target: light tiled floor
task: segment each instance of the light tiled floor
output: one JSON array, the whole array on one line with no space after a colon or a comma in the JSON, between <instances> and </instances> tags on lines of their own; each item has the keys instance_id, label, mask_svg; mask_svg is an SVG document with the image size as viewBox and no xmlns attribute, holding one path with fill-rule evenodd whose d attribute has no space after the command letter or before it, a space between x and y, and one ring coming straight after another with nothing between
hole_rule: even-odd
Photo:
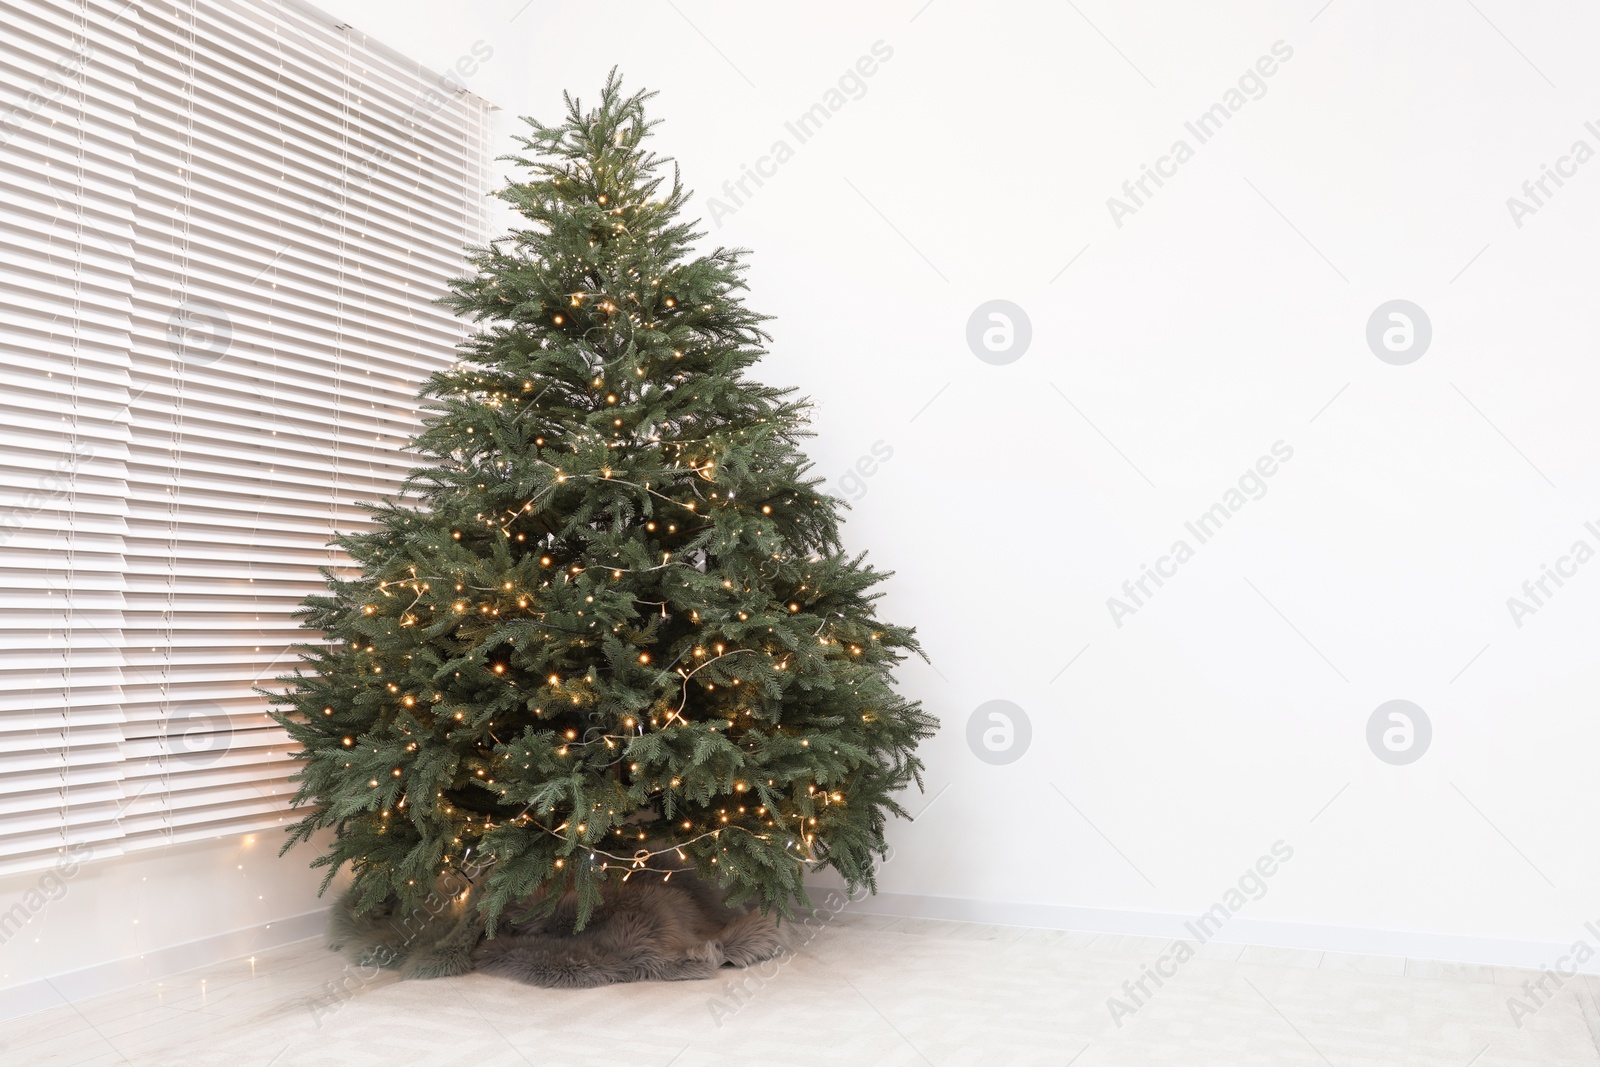
<instances>
[{"instance_id":1,"label":"light tiled floor","mask_svg":"<svg viewBox=\"0 0 1600 1067\"><path fill-rule=\"evenodd\" d=\"M1506 1002L1531 972L1211 943L1118 1026L1106 1005L1166 949L1154 939L841 914L786 964L766 971L729 971L715 981L641 984L580 991L546 991L478 975L434 982L397 982L386 974L367 980L312 941L0 1024L0 1067L131 1064L140 1067L404 1067L439 1067L784 1065L1142 1067L1371 1067L1600 1066L1600 1016L1590 978L1571 979L1543 1009L1516 1026Z\"/></svg>"}]
</instances>

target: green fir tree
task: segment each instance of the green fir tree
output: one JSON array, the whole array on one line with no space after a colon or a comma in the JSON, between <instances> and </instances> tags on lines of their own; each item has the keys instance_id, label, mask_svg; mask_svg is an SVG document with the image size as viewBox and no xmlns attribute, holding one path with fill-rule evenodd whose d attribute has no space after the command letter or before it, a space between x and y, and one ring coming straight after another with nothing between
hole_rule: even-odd
<instances>
[{"instance_id":1,"label":"green fir tree","mask_svg":"<svg viewBox=\"0 0 1600 1067\"><path fill-rule=\"evenodd\" d=\"M742 899L785 913L809 868L834 867L852 887L873 887L888 815L906 815L894 797L922 774L914 749L937 723L892 689L891 669L917 647L912 630L880 621L873 612L883 574L841 550L838 501L824 494L797 442L805 436L806 401L745 377L769 340L762 316L744 307L742 249L692 254L699 233L677 217L691 196L644 144L646 92L624 97L614 72L593 110L567 96L567 120L551 127L528 118L518 179L497 192L526 222L470 254L477 275L454 281L446 303L479 325L453 369L433 375L420 392L426 426L413 446L423 460L397 498L370 506L374 528L338 538L360 576L327 575L328 592L308 598L301 620L327 640L306 643L275 714L301 748L297 802L308 809L284 848L331 828L333 845L313 865L352 870L360 908L394 897L418 904L445 870L473 875L488 930L508 903L576 890L586 919L604 884L670 852Z\"/></svg>"}]
</instances>

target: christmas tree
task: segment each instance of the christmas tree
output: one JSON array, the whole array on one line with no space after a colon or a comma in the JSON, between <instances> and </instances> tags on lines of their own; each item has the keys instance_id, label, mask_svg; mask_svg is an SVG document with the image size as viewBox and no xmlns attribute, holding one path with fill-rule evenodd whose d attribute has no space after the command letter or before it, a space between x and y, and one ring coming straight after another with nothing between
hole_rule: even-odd
<instances>
[{"instance_id":1,"label":"christmas tree","mask_svg":"<svg viewBox=\"0 0 1600 1067\"><path fill-rule=\"evenodd\" d=\"M664 159L644 150L646 92L624 97L614 72L593 110L568 96L566 121L550 127L528 118L518 177L497 192L526 222L469 255L477 275L454 281L445 302L477 324L453 368L433 375L420 390L426 426L413 445L423 462L395 498L370 505L371 528L336 539L355 564L306 601L301 622L325 637L305 644L274 715L300 747L298 804L309 807L284 848L331 828L332 845L313 865L352 870L358 906L420 902L445 871L471 875L487 930L507 905L577 893L580 927L606 885L662 859L693 867L739 901L786 913L808 870L833 867L852 888L872 887L889 815L906 815L895 797L922 773L913 749L937 723L892 689L891 669L917 647L912 630L878 620L873 609L884 574L843 552L837 524L842 503L822 493L801 450L807 402L744 377L771 338L743 302L743 249L692 253L700 234L678 217L690 197Z\"/></svg>"}]
</instances>

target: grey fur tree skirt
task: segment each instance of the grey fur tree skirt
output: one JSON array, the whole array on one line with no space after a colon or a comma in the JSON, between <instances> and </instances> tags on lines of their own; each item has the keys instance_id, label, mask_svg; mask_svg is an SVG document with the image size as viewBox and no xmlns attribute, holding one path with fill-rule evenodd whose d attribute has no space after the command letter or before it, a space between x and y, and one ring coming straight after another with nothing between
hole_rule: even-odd
<instances>
[{"instance_id":1,"label":"grey fur tree skirt","mask_svg":"<svg viewBox=\"0 0 1600 1067\"><path fill-rule=\"evenodd\" d=\"M410 978L433 978L480 971L547 988L584 988L623 982L711 978L725 965L746 966L783 954L788 944L772 917L726 906L716 891L689 871L677 871L664 881L657 872L646 871L610 888L583 931L573 932L578 905L569 894L549 916L530 920L531 905L513 909L503 916L493 938L484 937L474 888L459 879L453 886L443 879L433 898L406 913L392 900L360 915L348 891L335 905L330 919L329 947L346 953L358 966L391 968Z\"/></svg>"}]
</instances>

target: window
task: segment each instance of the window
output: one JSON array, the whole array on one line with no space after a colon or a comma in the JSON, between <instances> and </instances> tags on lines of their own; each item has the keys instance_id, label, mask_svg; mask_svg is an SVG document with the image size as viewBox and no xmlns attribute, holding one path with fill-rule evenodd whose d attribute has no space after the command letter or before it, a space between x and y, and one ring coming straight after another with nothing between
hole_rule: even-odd
<instances>
[{"instance_id":1,"label":"window","mask_svg":"<svg viewBox=\"0 0 1600 1067\"><path fill-rule=\"evenodd\" d=\"M263 1L0 0L0 84L26 88L0 105L0 446L0 874L49 865L67 844L86 843L96 856L279 825L292 792L290 747L256 691L292 667L296 606L341 559L327 540L366 523L360 504L394 491L411 463L402 448L419 426L414 393L425 375L448 364L465 327L433 302L465 267L462 249L486 238L488 106L312 11Z\"/></svg>"}]
</instances>

